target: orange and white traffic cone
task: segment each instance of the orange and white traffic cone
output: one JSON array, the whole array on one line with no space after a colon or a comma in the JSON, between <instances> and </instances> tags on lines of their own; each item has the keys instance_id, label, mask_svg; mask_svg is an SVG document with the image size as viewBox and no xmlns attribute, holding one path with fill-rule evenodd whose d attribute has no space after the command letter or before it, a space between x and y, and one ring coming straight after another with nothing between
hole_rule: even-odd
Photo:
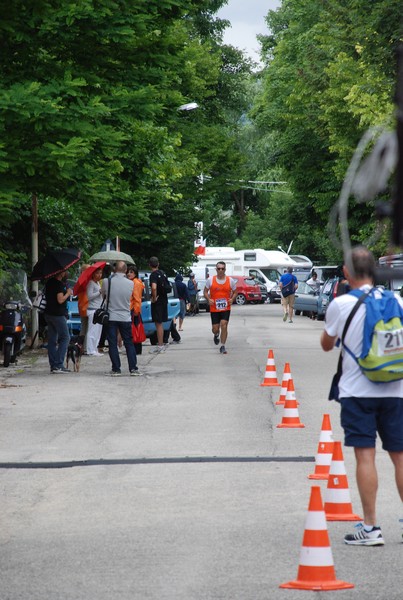
<instances>
[{"instance_id":1,"label":"orange and white traffic cone","mask_svg":"<svg viewBox=\"0 0 403 600\"><path fill-rule=\"evenodd\" d=\"M297 579L281 584L279 588L296 589L301 589L317 591L323 591L354 588L354 584L348 583L344 581L336 579L334 564L320 490L320 486L312 486L302 545L300 553L300 559L297 576Z\"/></svg>"},{"instance_id":2,"label":"orange and white traffic cone","mask_svg":"<svg viewBox=\"0 0 403 600\"><path fill-rule=\"evenodd\" d=\"M303 428L306 426L300 422L299 415L295 393L293 381L291 378L288 382L288 386L282 421L281 423L277 425L277 428Z\"/></svg>"},{"instance_id":3,"label":"orange and white traffic cone","mask_svg":"<svg viewBox=\"0 0 403 600\"><path fill-rule=\"evenodd\" d=\"M260 385L263 386L279 386L280 384L278 383L275 364L274 359L274 355L272 350L269 350L268 355L264 380Z\"/></svg>"},{"instance_id":4,"label":"orange and white traffic cone","mask_svg":"<svg viewBox=\"0 0 403 600\"><path fill-rule=\"evenodd\" d=\"M327 480L329 476L330 467L332 460L333 450L334 444L329 414L324 414L323 417L322 426L315 461L315 467L314 472L308 476L309 479L322 480Z\"/></svg>"},{"instance_id":5,"label":"orange and white traffic cone","mask_svg":"<svg viewBox=\"0 0 403 600\"><path fill-rule=\"evenodd\" d=\"M325 492L325 501L324 508L327 521L361 521L361 517L353 513L352 506L345 467L342 450L341 443L335 441L329 474L327 488Z\"/></svg>"},{"instance_id":6,"label":"orange and white traffic cone","mask_svg":"<svg viewBox=\"0 0 403 600\"><path fill-rule=\"evenodd\" d=\"M282 381L280 395L278 400L275 405L284 405L286 397L288 385L288 380L292 379L289 362L285 363L285 364Z\"/></svg>"}]
</instances>

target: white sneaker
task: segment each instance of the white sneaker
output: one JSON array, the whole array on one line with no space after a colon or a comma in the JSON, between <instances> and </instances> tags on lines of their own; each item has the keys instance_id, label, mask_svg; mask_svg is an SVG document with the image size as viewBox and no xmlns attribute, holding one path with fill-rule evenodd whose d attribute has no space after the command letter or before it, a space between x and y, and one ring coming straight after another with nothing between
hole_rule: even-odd
<instances>
[{"instance_id":1,"label":"white sneaker","mask_svg":"<svg viewBox=\"0 0 403 600\"><path fill-rule=\"evenodd\" d=\"M380 527L374 527L369 531L366 530L363 523L359 523L355 526L358 532L351 534L347 534L344 538L344 542L349 545L364 545L371 546L384 545L384 541Z\"/></svg>"},{"instance_id":2,"label":"white sneaker","mask_svg":"<svg viewBox=\"0 0 403 600\"><path fill-rule=\"evenodd\" d=\"M151 354L158 354L166 351L166 347L164 346L156 346L148 352Z\"/></svg>"}]
</instances>

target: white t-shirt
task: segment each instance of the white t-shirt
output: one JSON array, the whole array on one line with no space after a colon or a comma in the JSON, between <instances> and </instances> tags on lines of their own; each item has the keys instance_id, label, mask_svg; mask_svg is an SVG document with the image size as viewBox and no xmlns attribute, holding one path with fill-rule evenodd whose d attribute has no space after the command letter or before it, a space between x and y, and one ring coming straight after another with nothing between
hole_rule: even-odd
<instances>
[{"instance_id":1,"label":"white t-shirt","mask_svg":"<svg viewBox=\"0 0 403 600\"><path fill-rule=\"evenodd\" d=\"M386 383L373 383L362 373L358 364L345 349L343 355L343 372L339 384L339 397L403 397L403 380ZM345 324L348 317L358 299L354 296L345 294L334 299L328 306L326 313L325 331L332 337L337 336L341 339ZM361 355L362 342L365 313L365 307L360 305L349 326L345 339L345 344L357 358ZM365 292L369 291L370 286L366 285L359 288ZM402 299L396 295L399 302L403 306Z\"/></svg>"}]
</instances>

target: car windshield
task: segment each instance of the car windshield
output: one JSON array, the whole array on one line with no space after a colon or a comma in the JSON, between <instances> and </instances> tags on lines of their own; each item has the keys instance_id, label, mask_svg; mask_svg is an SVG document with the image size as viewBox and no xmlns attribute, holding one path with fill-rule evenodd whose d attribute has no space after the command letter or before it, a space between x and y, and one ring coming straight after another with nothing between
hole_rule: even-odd
<instances>
[{"instance_id":1,"label":"car windshield","mask_svg":"<svg viewBox=\"0 0 403 600\"><path fill-rule=\"evenodd\" d=\"M278 270L274 269L266 268L260 268L260 271L266 276L268 280L275 282L277 282L281 276Z\"/></svg>"},{"instance_id":2,"label":"car windshield","mask_svg":"<svg viewBox=\"0 0 403 600\"><path fill-rule=\"evenodd\" d=\"M298 286L297 293L298 294L309 294L313 295L315 294L315 290L311 286L304 282L300 282Z\"/></svg>"}]
</instances>

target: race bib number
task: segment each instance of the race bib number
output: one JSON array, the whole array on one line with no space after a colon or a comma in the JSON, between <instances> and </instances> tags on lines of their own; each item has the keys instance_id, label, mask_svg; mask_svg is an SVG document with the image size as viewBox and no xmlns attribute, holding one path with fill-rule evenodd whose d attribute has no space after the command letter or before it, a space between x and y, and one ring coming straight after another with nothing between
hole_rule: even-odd
<instances>
[{"instance_id":1,"label":"race bib number","mask_svg":"<svg viewBox=\"0 0 403 600\"><path fill-rule=\"evenodd\" d=\"M217 310L226 310L228 305L227 300L228 299L222 298L215 300L215 306Z\"/></svg>"},{"instance_id":2,"label":"race bib number","mask_svg":"<svg viewBox=\"0 0 403 600\"><path fill-rule=\"evenodd\" d=\"M390 331L377 331L378 351L378 356L385 356L397 354L403 352L403 328L398 330Z\"/></svg>"}]
</instances>

